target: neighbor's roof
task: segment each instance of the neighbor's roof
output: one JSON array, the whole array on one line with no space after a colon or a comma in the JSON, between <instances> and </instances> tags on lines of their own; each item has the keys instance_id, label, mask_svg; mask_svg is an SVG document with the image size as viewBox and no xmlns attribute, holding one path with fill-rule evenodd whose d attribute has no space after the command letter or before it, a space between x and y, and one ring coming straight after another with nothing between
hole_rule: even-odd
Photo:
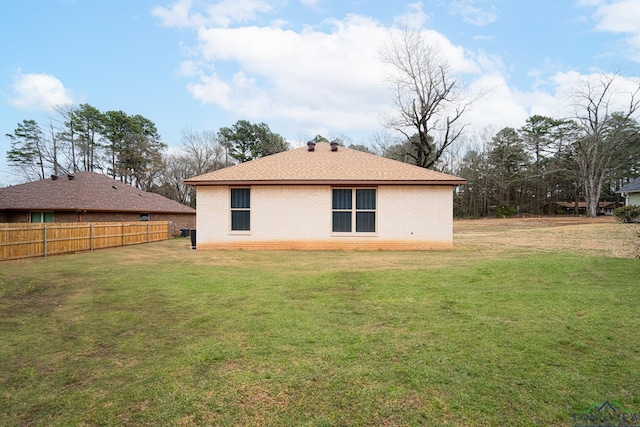
<instances>
[{"instance_id":1,"label":"neighbor's roof","mask_svg":"<svg viewBox=\"0 0 640 427\"><path fill-rule=\"evenodd\" d=\"M619 190L616 192L621 193L625 193L640 192L640 177L638 178L624 186Z\"/></svg>"},{"instance_id":2,"label":"neighbor's roof","mask_svg":"<svg viewBox=\"0 0 640 427\"><path fill-rule=\"evenodd\" d=\"M191 208L157 194L143 191L101 174L89 172L77 172L72 175L62 175L55 179L51 178L8 187L0 189L0 210L65 210L103 212L177 213L182 214L194 214L195 210Z\"/></svg>"},{"instance_id":3,"label":"neighbor's roof","mask_svg":"<svg viewBox=\"0 0 640 427\"><path fill-rule=\"evenodd\" d=\"M279 153L188 179L184 182L191 185L247 185L251 184L280 185L295 184L350 185L458 185L467 183L464 179L371 154L339 146L338 151L332 151L329 143L317 143L313 152L304 147Z\"/></svg>"}]
</instances>

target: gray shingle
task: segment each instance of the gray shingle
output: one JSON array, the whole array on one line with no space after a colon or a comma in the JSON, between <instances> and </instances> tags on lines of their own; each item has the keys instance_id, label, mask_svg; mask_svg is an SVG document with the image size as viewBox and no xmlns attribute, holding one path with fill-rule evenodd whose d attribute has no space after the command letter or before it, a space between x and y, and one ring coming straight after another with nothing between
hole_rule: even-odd
<instances>
[{"instance_id":1,"label":"gray shingle","mask_svg":"<svg viewBox=\"0 0 640 427\"><path fill-rule=\"evenodd\" d=\"M626 185L621 188L618 192L621 193L640 192L640 177Z\"/></svg>"}]
</instances>

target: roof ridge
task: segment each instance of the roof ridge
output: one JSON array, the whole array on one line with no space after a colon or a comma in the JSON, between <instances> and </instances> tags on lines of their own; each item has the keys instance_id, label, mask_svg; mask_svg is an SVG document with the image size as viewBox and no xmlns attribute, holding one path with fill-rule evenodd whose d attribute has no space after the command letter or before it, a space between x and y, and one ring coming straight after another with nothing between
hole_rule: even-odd
<instances>
[{"instance_id":1,"label":"roof ridge","mask_svg":"<svg viewBox=\"0 0 640 427\"><path fill-rule=\"evenodd\" d=\"M342 146L335 151L331 150L330 143L318 142L312 150L305 146L270 155L187 179L185 183L192 185L222 185L248 183L279 184L292 183L299 184L322 183L363 183L423 185L457 185L467 183L464 179L440 172Z\"/></svg>"}]
</instances>

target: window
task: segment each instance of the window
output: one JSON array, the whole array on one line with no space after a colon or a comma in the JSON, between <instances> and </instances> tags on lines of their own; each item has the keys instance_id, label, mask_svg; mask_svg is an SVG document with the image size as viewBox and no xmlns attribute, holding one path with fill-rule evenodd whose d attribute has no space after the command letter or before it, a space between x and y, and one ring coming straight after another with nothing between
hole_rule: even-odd
<instances>
[{"instance_id":1,"label":"window","mask_svg":"<svg viewBox=\"0 0 640 427\"><path fill-rule=\"evenodd\" d=\"M354 232L353 224L355 224L355 232L376 232L376 189L333 189L332 194L332 232Z\"/></svg>"},{"instance_id":2,"label":"window","mask_svg":"<svg viewBox=\"0 0 640 427\"><path fill-rule=\"evenodd\" d=\"M333 212L332 225L333 223L332 232L352 232L352 189L333 189Z\"/></svg>"},{"instance_id":3,"label":"window","mask_svg":"<svg viewBox=\"0 0 640 427\"><path fill-rule=\"evenodd\" d=\"M231 188L231 231L250 231L250 188Z\"/></svg>"},{"instance_id":4,"label":"window","mask_svg":"<svg viewBox=\"0 0 640 427\"><path fill-rule=\"evenodd\" d=\"M376 189L356 189L356 232L375 232L376 228L375 226L376 218Z\"/></svg>"},{"instance_id":5,"label":"window","mask_svg":"<svg viewBox=\"0 0 640 427\"><path fill-rule=\"evenodd\" d=\"M141 215L140 213L140 221L150 221L150 214L146 213L142 213Z\"/></svg>"},{"instance_id":6,"label":"window","mask_svg":"<svg viewBox=\"0 0 640 427\"><path fill-rule=\"evenodd\" d=\"M52 212L31 212L30 215L30 222L33 223L53 223L54 221L54 213Z\"/></svg>"}]
</instances>

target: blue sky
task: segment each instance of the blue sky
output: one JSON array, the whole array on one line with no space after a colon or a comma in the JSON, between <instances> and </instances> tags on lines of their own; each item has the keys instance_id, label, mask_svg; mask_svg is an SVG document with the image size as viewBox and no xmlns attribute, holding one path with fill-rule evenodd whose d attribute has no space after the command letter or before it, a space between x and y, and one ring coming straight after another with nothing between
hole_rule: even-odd
<instances>
[{"instance_id":1,"label":"blue sky","mask_svg":"<svg viewBox=\"0 0 640 427\"><path fill-rule=\"evenodd\" d=\"M439 43L453 70L472 90L488 92L467 115L470 137L488 128L520 127L530 114L562 115L568 104L567 92L586 76L618 69L623 82L635 82L640 73L640 0L425 0L421 1L381 0L21 0L1 3L0 12L0 185L15 183L4 162L9 145L7 137L24 118L46 124L53 105L89 103L102 111L117 110L144 116L155 122L164 141L174 148L179 147L182 130L216 130L242 119L265 123L296 146L317 134L367 144L375 133L382 130L382 118L393 111L378 50L388 39L390 29L402 21L422 26L426 37Z\"/></svg>"}]
</instances>

